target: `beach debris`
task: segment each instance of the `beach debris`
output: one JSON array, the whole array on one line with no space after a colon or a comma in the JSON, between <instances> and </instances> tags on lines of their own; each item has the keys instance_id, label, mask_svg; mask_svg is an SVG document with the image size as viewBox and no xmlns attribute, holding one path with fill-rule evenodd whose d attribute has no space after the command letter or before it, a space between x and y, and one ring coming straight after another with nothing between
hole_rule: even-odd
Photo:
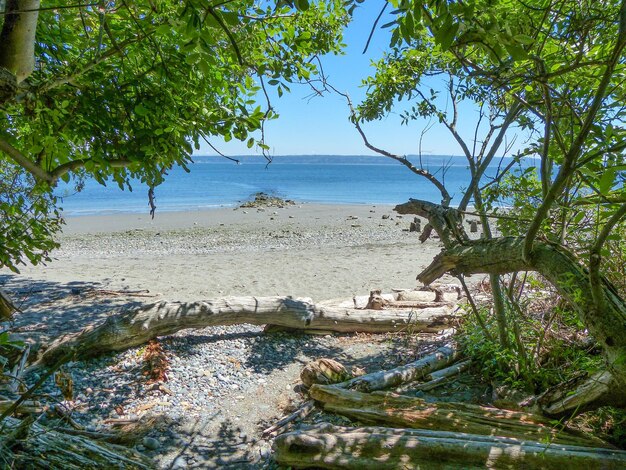
<instances>
[{"instance_id":1,"label":"beach debris","mask_svg":"<svg viewBox=\"0 0 626 470\"><path fill-rule=\"evenodd\" d=\"M354 377L353 373L350 371L340 363L332 359L326 358L320 358L305 365L301 372L300 377L303 383L307 388L314 384L332 384L346 381Z\"/></svg>"},{"instance_id":2,"label":"beach debris","mask_svg":"<svg viewBox=\"0 0 626 470\"><path fill-rule=\"evenodd\" d=\"M329 301L315 304L308 298L278 297L258 297L248 296L219 298L198 302L175 302L161 301L125 311L117 315L111 315L99 326L88 328L79 333L64 336L55 341L43 352L34 366L53 364L65 355L73 354L76 358L93 356L112 351L118 351L141 345L160 336L172 334L184 329L237 324L275 325L313 334L326 334L330 332L364 332L368 333L397 332L409 327L413 331L436 332L454 325L461 313L454 304L446 303L425 308L388 308L382 313L372 309L355 308L354 300ZM363 300L356 298L357 304L365 306L367 297ZM393 294L383 294L393 300Z\"/></svg>"},{"instance_id":3,"label":"beach debris","mask_svg":"<svg viewBox=\"0 0 626 470\"><path fill-rule=\"evenodd\" d=\"M279 433L282 429L300 419L302 419L309 415L315 408L315 402L312 400L308 400L301 405L293 412L277 421L275 424L263 430L262 435L263 438L267 438L272 437Z\"/></svg>"},{"instance_id":4,"label":"beach debris","mask_svg":"<svg viewBox=\"0 0 626 470\"><path fill-rule=\"evenodd\" d=\"M379 426L361 427L343 427L322 423L302 429L280 435L274 440L273 447L275 459L280 466L301 468L313 466L317 468L336 468L361 470L367 468L386 469L411 468L590 468L618 469L626 466L626 451L578 445L549 445L544 442L533 442L523 435L517 438L472 434L466 431L455 432L425 429L388 428ZM447 416L448 422L456 422L456 415L452 412L453 419Z\"/></svg>"},{"instance_id":5,"label":"beach debris","mask_svg":"<svg viewBox=\"0 0 626 470\"><path fill-rule=\"evenodd\" d=\"M54 429L43 426L31 419L22 420L6 416L0 428L0 440L4 444L2 456L4 462L12 462L12 468L128 468L145 469L154 468L153 462L134 449L94 440L99 437L107 436L102 433L92 432L58 427Z\"/></svg>"},{"instance_id":6,"label":"beach debris","mask_svg":"<svg viewBox=\"0 0 626 470\"><path fill-rule=\"evenodd\" d=\"M478 224L479 222L475 220L470 220L468 222L470 226L470 233L477 233L478 231Z\"/></svg>"},{"instance_id":7,"label":"beach debris","mask_svg":"<svg viewBox=\"0 0 626 470\"><path fill-rule=\"evenodd\" d=\"M167 381L167 371L169 367L169 363L162 346L156 339L151 339L147 345L144 354L144 368L143 375L148 378L148 383L158 383Z\"/></svg>"},{"instance_id":8,"label":"beach debris","mask_svg":"<svg viewBox=\"0 0 626 470\"><path fill-rule=\"evenodd\" d=\"M254 200L242 203L238 208L254 208L261 209L269 207L273 207L282 208L289 206L295 205L294 200L284 199L276 196L272 196L263 192L259 192L254 195Z\"/></svg>"},{"instance_id":9,"label":"beach debris","mask_svg":"<svg viewBox=\"0 0 626 470\"><path fill-rule=\"evenodd\" d=\"M410 223L409 231L412 232L421 232L421 220L417 217L415 217L413 222Z\"/></svg>"},{"instance_id":10,"label":"beach debris","mask_svg":"<svg viewBox=\"0 0 626 470\"><path fill-rule=\"evenodd\" d=\"M381 310L387 306L389 301L382 297L382 291L379 289L375 290L371 290L369 298L365 309Z\"/></svg>"}]
</instances>

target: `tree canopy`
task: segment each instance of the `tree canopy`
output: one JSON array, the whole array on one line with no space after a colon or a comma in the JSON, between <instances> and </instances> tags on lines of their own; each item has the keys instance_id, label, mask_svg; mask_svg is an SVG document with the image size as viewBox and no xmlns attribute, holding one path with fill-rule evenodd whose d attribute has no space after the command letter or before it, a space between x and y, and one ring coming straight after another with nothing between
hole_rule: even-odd
<instances>
[{"instance_id":1,"label":"tree canopy","mask_svg":"<svg viewBox=\"0 0 626 470\"><path fill-rule=\"evenodd\" d=\"M9 244L4 234L16 232L15 214L38 227L38 221L49 220L48 230L25 231L23 240L13 240L14 250L3 251L0 264L15 269L25 253L35 263L52 246L50 236L58 226L58 214L49 190L60 179L68 181L71 174L93 177L102 184L111 179L124 189L134 177L152 187L159 184L173 164L186 167L201 141L216 136L247 141L249 147L267 148L262 131L258 139L250 134L263 128L264 121L276 117L269 99L271 87L280 95L289 89L289 83L312 81L318 70L315 58L322 54L341 51L342 31L349 18L341 0L256 2L252 0L222 2L151 0L138 2L114 1L80 6L68 0L59 0L52 5L34 0L9 0L0 19L0 138L1 172L16 173L22 188L32 188L37 183L38 204L43 210L28 215L20 204L13 204L10 191L0 193L3 215L0 230L0 247Z\"/></svg>"},{"instance_id":2,"label":"tree canopy","mask_svg":"<svg viewBox=\"0 0 626 470\"><path fill-rule=\"evenodd\" d=\"M402 212L427 216L443 240L446 249L417 278L428 284L446 272L461 276L474 273L487 273L493 276L520 271L539 271L577 310L580 320L605 350L607 371L591 377L584 387L552 396L553 403L543 409L550 414L575 413L603 403L626 404L623 391L626 380L626 305L623 294L606 277L612 267L608 247L623 236L626 204L624 181L626 140L624 94L626 31L626 1L610 0L597 2L551 1L528 3L517 0L476 1L392 0L394 20L384 26L392 28L391 49L368 81L369 93L354 120L375 120L387 113L399 99L411 100L412 108L405 117L434 116L455 134L456 119L455 98L473 100L479 109L488 108L498 130L512 123L526 130L530 139L520 155L535 157L539 168L537 173L512 173L489 191L479 191L472 180L473 200L484 221L496 211L489 203L503 196L513 199L514 209L499 227L507 237L493 238L488 230L484 240L469 241L458 224L459 211L448 209L445 196L439 209L421 200L399 207ZM482 177L482 186L489 183L479 170L494 154L475 141L473 150L457 139L469 161L473 176ZM448 109L437 105L437 92L424 87L424 78L442 74L448 77L452 99ZM489 141L495 131L492 125L482 143Z\"/></svg>"}]
</instances>

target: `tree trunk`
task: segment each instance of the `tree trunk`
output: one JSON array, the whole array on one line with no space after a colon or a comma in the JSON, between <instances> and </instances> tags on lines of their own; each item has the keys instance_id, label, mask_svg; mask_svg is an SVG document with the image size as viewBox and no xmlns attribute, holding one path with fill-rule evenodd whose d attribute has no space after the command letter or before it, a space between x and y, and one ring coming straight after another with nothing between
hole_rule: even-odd
<instances>
[{"instance_id":1,"label":"tree trunk","mask_svg":"<svg viewBox=\"0 0 626 470\"><path fill-rule=\"evenodd\" d=\"M0 36L0 66L6 69L14 75L19 83L25 79L33 72L35 63L35 37L38 19L39 0L6 0L4 22Z\"/></svg>"},{"instance_id":2,"label":"tree trunk","mask_svg":"<svg viewBox=\"0 0 626 470\"><path fill-rule=\"evenodd\" d=\"M626 406L626 304L607 279L601 279L602 301L601 310L594 302L588 270L564 247L535 240L532 252L526 261L523 256L524 237L503 237L494 239L470 241L461 237L454 237L457 213L453 211L452 222L448 223L446 210L431 203L411 200L407 203L397 206L395 210L402 214L415 214L433 218L437 223L438 229L446 233L445 248L417 278L425 284L429 284L448 272L454 275L489 274L504 274L519 271L536 271L546 278L573 307L590 333L603 347L607 361L607 374L600 373L603 383L597 383L595 375L569 392L577 396L577 400L559 400L549 403L544 401L540 403L546 413L556 417L569 416L605 405ZM584 396L584 391L594 391Z\"/></svg>"},{"instance_id":3,"label":"tree trunk","mask_svg":"<svg viewBox=\"0 0 626 470\"><path fill-rule=\"evenodd\" d=\"M163 301L109 317L101 326L87 328L79 333L59 338L43 354L38 361L39 365L52 364L65 354L73 353L75 357L86 357L112 351L117 351L140 345L156 337L172 334L183 329L246 323L258 325L272 324L301 330L307 333L332 332L367 332L374 333L399 331L406 326L422 331L436 331L446 328L455 317L453 307L447 306L423 309L419 312L398 309L376 310L365 310L315 305L307 299L296 299L289 297L231 297L200 302L184 303Z\"/></svg>"},{"instance_id":4,"label":"tree trunk","mask_svg":"<svg viewBox=\"0 0 626 470\"><path fill-rule=\"evenodd\" d=\"M528 413L460 403L429 403L421 399L389 393L376 392L371 394L342 389L335 385L313 385L309 391L311 398L321 403L325 411L337 413L367 423L381 424L399 427L430 429L442 431L461 432L483 435L492 435L572 445L599 447L607 447L604 441L565 429L554 429L550 421L544 417Z\"/></svg>"},{"instance_id":5,"label":"tree trunk","mask_svg":"<svg viewBox=\"0 0 626 470\"><path fill-rule=\"evenodd\" d=\"M322 424L303 430L287 433L277 437L273 446L276 460L280 465L301 468L352 469L360 470L407 469L436 469L533 468L561 470L565 468L604 469L618 469L626 467L626 451L540 443L516 439L437 431L371 427L349 428Z\"/></svg>"}]
</instances>

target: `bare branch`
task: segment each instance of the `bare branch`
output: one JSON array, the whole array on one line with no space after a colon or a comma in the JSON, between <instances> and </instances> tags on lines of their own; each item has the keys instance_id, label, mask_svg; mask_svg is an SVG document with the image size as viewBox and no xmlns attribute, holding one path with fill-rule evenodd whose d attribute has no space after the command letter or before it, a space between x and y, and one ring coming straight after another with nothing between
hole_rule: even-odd
<instances>
[{"instance_id":1,"label":"bare branch","mask_svg":"<svg viewBox=\"0 0 626 470\"><path fill-rule=\"evenodd\" d=\"M362 53L362 55L366 53L368 49L377 25L389 4L388 2L385 2L377 17L374 22L367 39L366 44Z\"/></svg>"},{"instance_id":2,"label":"bare branch","mask_svg":"<svg viewBox=\"0 0 626 470\"><path fill-rule=\"evenodd\" d=\"M442 205L446 207L448 206L452 198L443 184L432 174L426 170L414 166L406 157L393 154L387 151L374 146L369 141L365 133L361 127L351 100L348 94L339 91L331 85L328 85L333 91L346 99L351 113L351 120L357 130L361 136L363 141L367 148L379 154L400 162L402 164L414 173L427 179L434 185L435 185L442 195Z\"/></svg>"}]
</instances>

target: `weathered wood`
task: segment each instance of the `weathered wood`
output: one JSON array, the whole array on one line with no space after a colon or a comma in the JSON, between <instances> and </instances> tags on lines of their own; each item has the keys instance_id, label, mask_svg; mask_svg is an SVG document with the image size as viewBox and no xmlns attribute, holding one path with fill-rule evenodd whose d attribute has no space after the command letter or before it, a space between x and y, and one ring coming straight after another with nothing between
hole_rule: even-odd
<instances>
[{"instance_id":1,"label":"weathered wood","mask_svg":"<svg viewBox=\"0 0 626 470\"><path fill-rule=\"evenodd\" d=\"M22 384L22 378L28 358L30 354L30 345L26 344L23 349L20 359L16 363L13 368L10 375L10 379L9 383L7 387L10 392L14 393L18 392L20 384Z\"/></svg>"},{"instance_id":2,"label":"weathered wood","mask_svg":"<svg viewBox=\"0 0 626 470\"><path fill-rule=\"evenodd\" d=\"M604 396L610 395L610 388L613 378L609 372L605 371L592 375L590 378L583 375L546 390L537 400L543 412L551 416L561 416L566 414L571 410L575 410L579 407L585 407L589 403L600 399Z\"/></svg>"},{"instance_id":3,"label":"weathered wood","mask_svg":"<svg viewBox=\"0 0 626 470\"><path fill-rule=\"evenodd\" d=\"M301 372L300 377L304 386L309 387L314 384L333 384L343 382L351 379L358 375L364 374L356 374L350 371L340 363L332 359L324 358L320 358L305 365Z\"/></svg>"},{"instance_id":4,"label":"weathered wood","mask_svg":"<svg viewBox=\"0 0 626 470\"><path fill-rule=\"evenodd\" d=\"M298 329L308 333L320 331L351 332L381 332L398 331L409 325L415 330L434 332L445 328L456 317L452 307L444 306L413 311L385 309L380 311L316 305L308 299L297 299L289 297L229 297L199 302L186 303L162 301L109 317L102 325L87 328L80 333L59 338L40 357L39 364L50 364L69 352L76 357L94 356L105 352L122 350L142 344L155 337L172 334L184 329L245 323L260 325L269 324Z\"/></svg>"},{"instance_id":5,"label":"weathered wood","mask_svg":"<svg viewBox=\"0 0 626 470\"><path fill-rule=\"evenodd\" d=\"M458 351L453 343L439 348L433 353L418 360L411 363L388 370L379 371L358 377L337 385L337 387L368 392L390 388L421 379L432 371L446 366L455 361L458 357Z\"/></svg>"},{"instance_id":6,"label":"weathered wood","mask_svg":"<svg viewBox=\"0 0 626 470\"><path fill-rule=\"evenodd\" d=\"M315 404L314 400L308 400L301 405L292 413L282 418L273 425L267 428L262 432L262 436L266 438L274 436L284 428L295 421L302 419L315 409Z\"/></svg>"},{"instance_id":7,"label":"weathered wood","mask_svg":"<svg viewBox=\"0 0 626 470\"><path fill-rule=\"evenodd\" d=\"M400 427L429 429L485 435L491 435L550 442L561 444L602 447L606 445L602 441L571 430L553 429L550 421L546 418L528 413L460 403L429 403L418 398L383 392L365 393L343 389L336 386L315 385L309 390L311 398L322 404L324 410L337 413L367 423L382 424Z\"/></svg>"},{"instance_id":8,"label":"weathered wood","mask_svg":"<svg viewBox=\"0 0 626 470\"><path fill-rule=\"evenodd\" d=\"M4 449L2 454L3 462L9 468L51 468L68 469L107 468L144 469L153 468L151 461L137 451L121 446L96 442L81 436L71 435L43 427L35 423L27 424L17 419L7 417L0 425L0 441L4 441L6 445L16 444L13 455ZM20 436L14 435L17 430Z\"/></svg>"},{"instance_id":9,"label":"weathered wood","mask_svg":"<svg viewBox=\"0 0 626 470\"><path fill-rule=\"evenodd\" d=\"M44 412L45 410L44 406L40 402L31 400L28 400L23 402L14 409L14 413L19 414L38 414ZM0 414L4 412L10 408L14 406L14 400L0 400Z\"/></svg>"},{"instance_id":10,"label":"weathered wood","mask_svg":"<svg viewBox=\"0 0 626 470\"><path fill-rule=\"evenodd\" d=\"M0 288L0 320L8 320L12 318L13 313L17 311L16 307L11 300L8 294L4 290Z\"/></svg>"},{"instance_id":11,"label":"weathered wood","mask_svg":"<svg viewBox=\"0 0 626 470\"><path fill-rule=\"evenodd\" d=\"M276 461L281 465L299 468L354 469L360 470L409 469L446 469L529 468L562 470L566 468L603 469L620 469L626 467L626 451L550 444L507 438L437 431L372 427L349 428L322 424L313 427L284 434L276 438L273 448Z\"/></svg>"},{"instance_id":12,"label":"weathered wood","mask_svg":"<svg viewBox=\"0 0 626 470\"><path fill-rule=\"evenodd\" d=\"M454 364L451 366L432 372L424 377L427 382L419 384L408 384L395 390L399 393L422 391L429 391L447 383L456 376L469 368L471 361L467 360Z\"/></svg>"}]
</instances>

